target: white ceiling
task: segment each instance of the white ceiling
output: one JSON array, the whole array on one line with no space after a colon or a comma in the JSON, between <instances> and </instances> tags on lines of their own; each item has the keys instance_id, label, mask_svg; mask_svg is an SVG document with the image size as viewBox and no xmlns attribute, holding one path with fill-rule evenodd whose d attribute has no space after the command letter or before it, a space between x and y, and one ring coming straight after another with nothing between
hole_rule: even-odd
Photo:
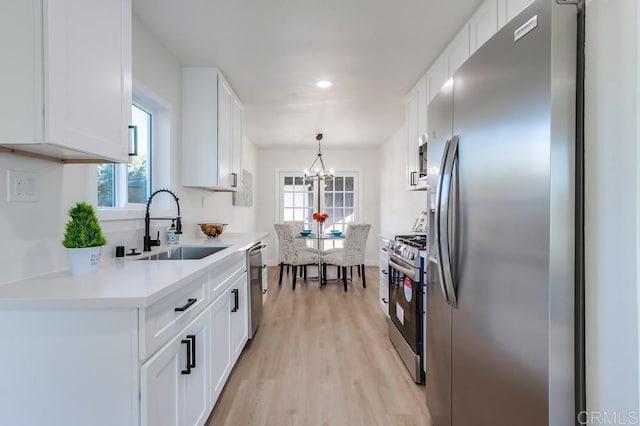
<instances>
[{"instance_id":1,"label":"white ceiling","mask_svg":"<svg viewBox=\"0 0 640 426\"><path fill-rule=\"evenodd\" d=\"M135 14L179 59L184 66L218 66L245 106L245 133L258 146L284 146L315 147L315 133L324 132L323 145L371 146L381 144L390 138L404 121L404 96L465 22L482 0L207 0L133 0ZM328 89L318 89L314 82L328 78L334 85Z\"/></svg>"}]
</instances>

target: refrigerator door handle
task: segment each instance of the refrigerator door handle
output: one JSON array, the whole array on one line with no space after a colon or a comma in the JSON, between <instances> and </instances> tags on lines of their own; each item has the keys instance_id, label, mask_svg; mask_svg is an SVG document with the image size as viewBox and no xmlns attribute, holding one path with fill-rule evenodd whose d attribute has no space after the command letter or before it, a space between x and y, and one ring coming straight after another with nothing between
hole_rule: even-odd
<instances>
[{"instance_id":1,"label":"refrigerator door handle","mask_svg":"<svg viewBox=\"0 0 640 426\"><path fill-rule=\"evenodd\" d=\"M439 195L440 197L439 204L440 206L437 225L439 239L438 250L442 280L446 289L449 303L453 308L457 307L457 300L452 270L451 248L449 239L450 227L449 221L451 209L450 203L454 168L457 159L458 149L458 136L454 136L448 145L448 150L442 174L442 182Z\"/></svg>"},{"instance_id":2,"label":"refrigerator door handle","mask_svg":"<svg viewBox=\"0 0 640 426\"><path fill-rule=\"evenodd\" d=\"M442 241L440 226L441 222L442 204L443 180L446 171L445 169L447 162L451 140L447 140L445 143L437 185L436 192L435 224L434 229L434 233L437 257L436 257L438 261L436 262L440 284L443 295L445 301L449 304L449 299L444 281L445 278L440 253L442 250L441 245Z\"/></svg>"},{"instance_id":3,"label":"refrigerator door handle","mask_svg":"<svg viewBox=\"0 0 640 426\"><path fill-rule=\"evenodd\" d=\"M442 276L443 276L439 263L440 263L437 257L435 256L430 256L428 260L429 262L433 264L432 268L433 267L437 268L439 277L439 285L443 295L447 303L449 303L447 296L447 293L445 285L442 281ZM426 281L428 286L429 284L429 280L427 279Z\"/></svg>"}]
</instances>

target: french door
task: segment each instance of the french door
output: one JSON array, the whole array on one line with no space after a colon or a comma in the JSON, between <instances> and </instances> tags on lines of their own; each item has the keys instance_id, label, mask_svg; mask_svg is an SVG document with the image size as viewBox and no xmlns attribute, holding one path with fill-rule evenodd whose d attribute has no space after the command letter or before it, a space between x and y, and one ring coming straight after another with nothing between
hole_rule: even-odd
<instances>
[{"instance_id":1,"label":"french door","mask_svg":"<svg viewBox=\"0 0 640 426\"><path fill-rule=\"evenodd\" d=\"M359 201L359 172L337 172L334 179L327 181L311 181L305 182L302 172L294 172L280 171L279 176L279 221L303 221L306 229L312 229L314 233L318 231L317 223L313 220L313 212L321 212L329 215L323 226L323 231L338 230L345 232L347 223L358 221ZM326 240L324 248L341 247L340 241Z\"/></svg>"}]
</instances>

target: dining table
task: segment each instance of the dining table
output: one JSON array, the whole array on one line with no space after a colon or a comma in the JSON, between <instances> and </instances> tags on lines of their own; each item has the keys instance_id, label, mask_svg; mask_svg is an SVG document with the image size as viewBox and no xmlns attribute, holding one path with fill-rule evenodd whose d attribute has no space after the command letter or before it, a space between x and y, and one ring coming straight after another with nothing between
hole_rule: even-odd
<instances>
[{"instance_id":1,"label":"dining table","mask_svg":"<svg viewBox=\"0 0 640 426\"><path fill-rule=\"evenodd\" d=\"M326 277L322 277L322 261L324 250L324 242L331 240L337 241L346 239L344 233L339 234L341 235L336 235L329 233L313 233L305 234L301 233L296 236L297 239L309 240L314 242L319 252L318 261L318 277L321 287L326 281Z\"/></svg>"}]
</instances>

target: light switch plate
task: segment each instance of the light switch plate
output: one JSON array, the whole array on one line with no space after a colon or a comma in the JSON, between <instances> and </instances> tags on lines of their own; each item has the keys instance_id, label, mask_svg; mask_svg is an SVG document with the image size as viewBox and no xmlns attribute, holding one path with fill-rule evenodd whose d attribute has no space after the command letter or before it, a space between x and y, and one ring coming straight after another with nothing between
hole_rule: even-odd
<instances>
[{"instance_id":1,"label":"light switch plate","mask_svg":"<svg viewBox=\"0 0 640 426\"><path fill-rule=\"evenodd\" d=\"M32 172L8 170L7 173L7 202L38 202L39 200L40 175Z\"/></svg>"}]
</instances>

